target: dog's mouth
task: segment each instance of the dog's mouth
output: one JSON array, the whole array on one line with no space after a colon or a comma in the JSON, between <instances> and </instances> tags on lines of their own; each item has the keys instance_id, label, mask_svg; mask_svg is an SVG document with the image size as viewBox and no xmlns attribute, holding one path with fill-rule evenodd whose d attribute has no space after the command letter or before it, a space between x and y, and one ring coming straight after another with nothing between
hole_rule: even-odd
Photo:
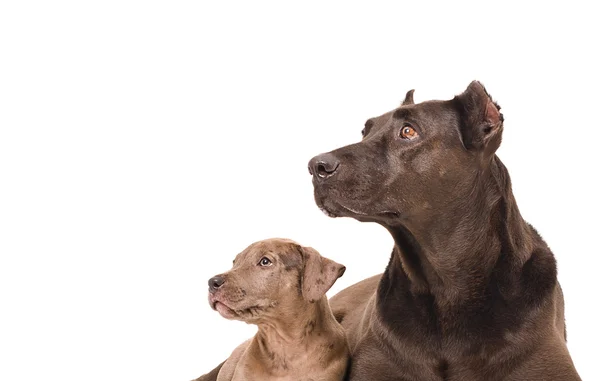
<instances>
[{"instance_id":1,"label":"dog's mouth","mask_svg":"<svg viewBox=\"0 0 600 381\"><path fill-rule=\"evenodd\" d=\"M329 217L335 218L340 217L350 217L362 221L367 221L383 219L395 219L399 217L400 213L390 210L385 210L373 214L364 212L364 211L349 206L339 202L332 202L325 198L315 197L316 204L323 213Z\"/></svg>"},{"instance_id":2,"label":"dog's mouth","mask_svg":"<svg viewBox=\"0 0 600 381\"><path fill-rule=\"evenodd\" d=\"M346 213L343 212L350 212L350 214L361 216L367 216L367 214L352 208L346 206L341 204L338 204L338 208L342 209L341 213L338 211L333 211L325 206L321 206L319 207L322 212L329 217L335 218L338 217L344 217Z\"/></svg>"},{"instance_id":3,"label":"dog's mouth","mask_svg":"<svg viewBox=\"0 0 600 381\"><path fill-rule=\"evenodd\" d=\"M353 208L347 207L337 202L331 202L328 198L315 197L316 204L323 213L329 217L333 218L342 217L350 217L353 215L366 215L366 214Z\"/></svg>"}]
</instances>

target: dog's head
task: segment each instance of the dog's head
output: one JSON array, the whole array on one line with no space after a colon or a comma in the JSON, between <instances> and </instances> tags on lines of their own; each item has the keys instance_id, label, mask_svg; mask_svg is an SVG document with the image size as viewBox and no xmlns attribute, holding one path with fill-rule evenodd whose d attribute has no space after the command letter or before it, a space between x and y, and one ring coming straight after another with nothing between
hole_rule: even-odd
<instances>
[{"instance_id":1,"label":"dog's head","mask_svg":"<svg viewBox=\"0 0 600 381\"><path fill-rule=\"evenodd\" d=\"M416 216L433 215L455 198L468 198L480 172L488 166L500 144L503 124L503 117L498 106L479 82L473 81L463 93L448 101L430 101L414 104L412 90L407 93L404 101L399 108L368 120L365 124L362 141L315 157L309 161L309 171L313 177L315 201L326 214L334 217L341 216L352 217L362 221L373 221L387 225L399 219L409 219Z\"/></svg>"},{"instance_id":2,"label":"dog's head","mask_svg":"<svg viewBox=\"0 0 600 381\"><path fill-rule=\"evenodd\" d=\"M225 318L245 321L249 323L257 323L270 317L277 317L281 309L287 309L287 312L300 311L306 303L311 303L321 299L345 270L344 266L322 256L314 249L302 246L293 241L285 239L270 239L254 243L235 257L232 270L209 279L209 302L212 308L218 311Z\"/></svg>"}]
</instances>

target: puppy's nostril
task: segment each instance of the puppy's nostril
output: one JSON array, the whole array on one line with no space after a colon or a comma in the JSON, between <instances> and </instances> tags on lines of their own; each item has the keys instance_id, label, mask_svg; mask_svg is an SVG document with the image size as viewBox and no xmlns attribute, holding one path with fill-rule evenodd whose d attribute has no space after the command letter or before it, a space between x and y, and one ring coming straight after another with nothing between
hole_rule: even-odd
<instances>
[{"instance_id":1,"label":"puppy's nostril","mask_svg":"<svg viewBox=\"0 0 600 381\"><path fill-rule=\"evenodd\" d=\"M223 277L219 276L216 276L208 280L209 289L210 291L214 291L213 292L217 290L223 285L225 281L224 281Z\"/></svg>"}]
</instances>

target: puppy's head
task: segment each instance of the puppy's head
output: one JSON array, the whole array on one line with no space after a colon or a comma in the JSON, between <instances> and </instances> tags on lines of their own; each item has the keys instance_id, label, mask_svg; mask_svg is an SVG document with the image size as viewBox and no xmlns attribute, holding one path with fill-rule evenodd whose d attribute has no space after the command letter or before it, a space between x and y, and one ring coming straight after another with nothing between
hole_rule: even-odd
<instances>
[{"instance_id":1,"label":"puppy's head","mask_svg":"<svg viewBox=\"0 0 600 381\"><path fill-rule=\"evenodd\" d=\"M209 280L209 302L212 308L218 311L225 318L245 321L249 323L256 323L271 316L276 316L281 308L301 310L306 303L311 303L322 298L335 282L345 272L345 267L329 259L323 257L314 249L302 246L293 241L285 239L270 239L254 243L236 256L231 271L215 276Z\"/></svg>"}]
</instances>

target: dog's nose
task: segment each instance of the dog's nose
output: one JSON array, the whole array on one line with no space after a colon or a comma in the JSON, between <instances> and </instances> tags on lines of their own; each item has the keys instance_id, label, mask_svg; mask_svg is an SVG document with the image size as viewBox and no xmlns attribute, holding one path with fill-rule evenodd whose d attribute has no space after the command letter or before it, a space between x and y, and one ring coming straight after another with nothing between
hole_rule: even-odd
<instances>
[{"instance_id":1,"label":"dog's nose","mask_svg":"<svg viewBox=\"0 0 600 381\"><path fill-rule=\"evenodd\" d=\"M319 179L326 179L334 175L339 167L340 163L338 159L334 155L330 153L327 153L316 156L309 161L308 169L310 174Z\"/></svg>"},{"instance_id":2,"label":"dog's nose","mask_svg":"<svg viewBox=\"0 0 600 381\"><path fill-rule=\"evenodd\" d=\"M210 292L214 292L218 290L224 283L225 281L223 277L219 276L216 276L208 280L209 290Z\"/></svg>"}]
</instances>

